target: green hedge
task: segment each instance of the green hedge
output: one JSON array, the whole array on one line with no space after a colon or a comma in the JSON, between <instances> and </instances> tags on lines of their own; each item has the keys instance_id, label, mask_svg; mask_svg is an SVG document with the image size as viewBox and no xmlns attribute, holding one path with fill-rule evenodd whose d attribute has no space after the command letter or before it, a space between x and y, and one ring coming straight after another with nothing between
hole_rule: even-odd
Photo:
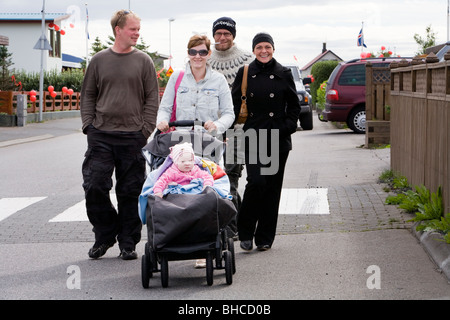
<instances>
[{"instance_id":1,"label":"green hedge","mask_svg":"<svg viewBox=\"0 0 450 320\"><path fill-rule=\"evenodd\" d=\"M317 100L317 91L322 83L328 79L332 72L339 63L338 61L321 61L314 64L311 70L311 73L314 78L314 82L310 85L310 89L312 97L313 104L316 104Z\"/></svg>"},{"instance_id":2,"label":"green hedge","mask_svg":"<svg viewBox=\"0 0 450 320\"><path fill-rule=\"evenodd\" d=\"M75 70L65 71L61 73L57 73L56 71L44 72L44 90L47 90L48 86L53 86L55 91L62 91L63 86L69 89L73 89L75 93L76 92L80 92L82 86L84 75L83 70L77 69L73 69ZM37 90L35 91L39 91L40 73L32 73L20 72L15 74L15 78L22 83L24 91Z\"/></svg>"}]
</instances>

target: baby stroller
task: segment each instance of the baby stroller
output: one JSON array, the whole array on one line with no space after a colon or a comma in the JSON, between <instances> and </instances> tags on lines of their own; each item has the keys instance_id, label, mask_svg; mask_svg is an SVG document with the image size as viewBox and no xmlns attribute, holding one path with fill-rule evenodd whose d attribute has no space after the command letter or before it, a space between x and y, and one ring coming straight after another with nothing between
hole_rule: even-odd
<instances>
[{"instance_id":1,"label":"baby stroller","mask_svg":"<svg viewBox=\"0 0 450 320\"><path fill-rule=\"evenodd\" d=\"M197 130L178 130L162 134L158 130L153 138L143 149L143 153L150 167L150 171L144 184L139 200L139 212L142 222L147 225L148 240L145 246L145 251L141 263L142 286L148 289L150 280L155 272L160 272L162 287L168 287L168 261L199 259L206 259L206 279L209 286L213 284L213 269L225 269L226 284L232 284L232 275L236 271L233 239L227 236L226 226L237 213L229 194L229 181L224 172L222 177L215 179L213 188L208 186L203 190L194 184L185 187L184 192L174 191L165 194L163 199L152 195L152 187L155 181L171 163L169 147L181 142L192 142L198 164L217 162L222 158L224 146L223 142L204 132ZM191 127L195 124L201 124L193 121L176 121L168 124L172 127Z\"/></svg>"}]
</instances>

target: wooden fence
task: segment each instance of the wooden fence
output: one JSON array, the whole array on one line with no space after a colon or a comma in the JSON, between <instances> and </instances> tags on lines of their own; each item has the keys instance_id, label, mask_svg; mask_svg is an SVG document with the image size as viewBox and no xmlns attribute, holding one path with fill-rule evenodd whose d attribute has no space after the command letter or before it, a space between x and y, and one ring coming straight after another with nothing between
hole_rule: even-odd
<instances>
[{"instance_id":1,"label":"wooden fence","mask_svg":"<svg viewBox=\"0 0 450 320\"><path fill-rule=\"evenodd\" d=\"M51 97L50 92L44 91L43 102L44 107L42 111L45 112L55 111L59 111L80 110L80 93L76 92L71 95L66 93L58 92L55 98ZM39 112L39 92L36 96L36 101L30 101L29 91L14 91L12 98L12 108L9 108L10 111L5 113L11 114L15 114L17 103L17 95L22 94L27 95L28 103L27 113L34 113Z\"/></svg>"},{"instance_id":2,"label":"wooden fence","mask_svg":"<svg viewBox=\"0 0 450 320\"><path fill-rule=\"evenodd\" d=\"M44 107L43 112L58 111L80 110L80 93L75 91L72 95L62 92L55 92L57 93L56 97L51 97L50 92L46 91L44 92L43 103ZM16 113L17 99L17 94L23 94L27 95L28 103L27 113L34 113L39 112L39 92L36 96L36 101L31 101L30 98L29 91L17 91L11 92L9 91L0 93L0 111L11 115ZM159 88L159 94L161 100L165 88Z\"/></svg>"},{"instance_id":3,"label":"wooden fence","mask_svg":"<svg viewBox=\"0 0 450 320\"><path fill-rule=\"evenodd\" d=\"M449 177L450 161L450 56L448 53L444 62L433 62L432 58L422 63L418 61L407 67L391 68L391 149L391 169L406 177L411 185L423 185L433 192L442 187L445 212L450 212L450 181Z\"/></svg>"},{"instance_id":4,"label":"wooden fence","mask_svg":"<svg viewBox=\"0 0 450 320\"><path fill-rule=\"evenodd\" d=\"M366 68L366 127L365 146L368 147L373 144L390 144L390 114L389 109L390 103L390 87L391 83L390 78L390 67L377 67L368 62L367 61Z\"/></svg>"}]
</instances>

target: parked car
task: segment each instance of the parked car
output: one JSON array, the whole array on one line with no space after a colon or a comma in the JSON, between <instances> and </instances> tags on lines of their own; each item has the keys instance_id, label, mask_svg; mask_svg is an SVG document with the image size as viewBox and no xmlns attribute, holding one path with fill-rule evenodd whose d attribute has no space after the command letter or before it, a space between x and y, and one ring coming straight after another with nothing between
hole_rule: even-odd
<instances>
[{"instance_id":1,"label":"parked car","mask_svg":"<svg viewBox=\"0 0 450 320\"><path fill-rule=\"evenodd\" d=\"M313 116L311 96L307 90L306 91L305 84L311 83L311 78L306 78L302 79L301 72L298 66L294 65L285 64L284 66L290 68L292 72L297 91L297 94L300 100L301 110L299 118L301 128L304 130L313 130Z\"/></svg>"},{"instance_id":2,"label":"parked car","mask_svg":"<svg viewBox=\"0 0 450 320\"><path fill-rule=\"evenodd\" d=\"M365 133L366 125L365 99L366 91L366 63L370 61L374 66L381 67L389 66L392 61L406 59L398 57L386 57L384 58L376 58L356 59L339 63L331 74L327 82L326 91L326 98L325 109L318 118L322 121L327 121L346 122L349 128L357 133Z\"/></svg>"}]
</instances>

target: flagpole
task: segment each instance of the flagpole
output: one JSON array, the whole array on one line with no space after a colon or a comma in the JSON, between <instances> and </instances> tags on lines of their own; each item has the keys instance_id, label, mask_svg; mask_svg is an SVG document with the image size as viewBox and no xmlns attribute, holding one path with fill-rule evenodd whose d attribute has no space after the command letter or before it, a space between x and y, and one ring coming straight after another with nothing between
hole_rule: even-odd
<instances>
[{"instance_id":1,"label":"flagpole","mask_svg":"<svg viewBox=\"0 0 450 320\"><path fill-rule=\"evenodd\" d=\"M364 47L363 43L364 45L364 38L362 38L361 49L361 54L363 51ZM361 29L363 33L363 26L364 22L362 20L362 26Z\"/></svg>"},{"instance_id":2,"label":"flagpole","mask_svg":"<svg viewBox=\"0 0 450 320\"><path fill-rule=\"evenodd\" d=\"M42 9L41 33L41 45L40 43L41 51L41 62L40 67L39 98L39 122L42 122L43 118L43 99L44 91L43 93L44 77L44 66L43 68L44 62L44 52L45 30L45 0L43 0Z\"/></svg>"},{"instance_id":3,"label":"flagpole","mask_svg":"<svg viewBox=\"0 0 450 320\"><path fill-rule=\"evenodd\" d=\"M87 69L89 62L89 40L88 23L89 18L88 15L88 3L85 3L86 13L86 23L85 27L86 39L86 69Z\"/></svg>"},{"instance_id":4,"label":"flagpole","mask_svg":"<svg viewBox=\"0 0 450 320\"><path fill-rule=\"evenodd\" d=\"M448 0L447 3L447 42L449 42L449 11L450 13L449 9L449 6L450 0Z\"/></svg>"}]
</instances>

